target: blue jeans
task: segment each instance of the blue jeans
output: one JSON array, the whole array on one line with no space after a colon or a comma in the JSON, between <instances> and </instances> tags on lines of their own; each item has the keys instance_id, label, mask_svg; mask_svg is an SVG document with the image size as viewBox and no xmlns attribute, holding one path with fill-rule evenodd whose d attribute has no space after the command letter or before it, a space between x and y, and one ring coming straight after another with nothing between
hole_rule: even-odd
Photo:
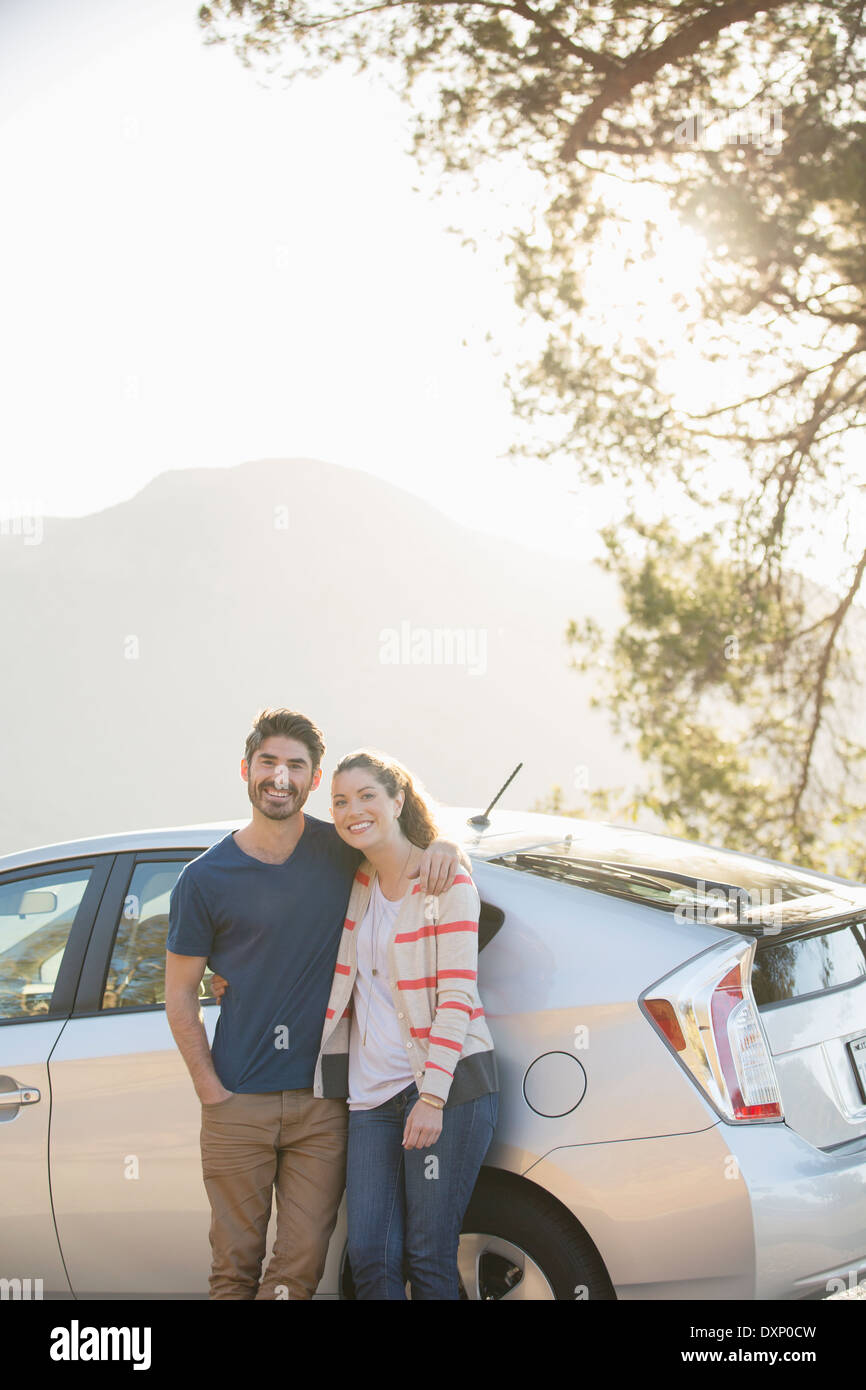
<instances>
[{"instance_id":1,"label":"blue jeans","mask_svg":"<svg viewBox=\"0 0 866 1390\"><path fill-rule=\"evenodd\" d=\"M410 1281L412 1300L458 1300L457 1253L459 1231L482 1163L493 1135L498 1113L498 1093L491 1093L444 1109L442 1131L436 1142L427 1148L404 1150L402 1142L406 1120L419 1095L414 1083L375 1109L349 1111L347 1170L348 1251L357 1300L406 1300L405 1281Z\"/></svg>"}]
</instances>

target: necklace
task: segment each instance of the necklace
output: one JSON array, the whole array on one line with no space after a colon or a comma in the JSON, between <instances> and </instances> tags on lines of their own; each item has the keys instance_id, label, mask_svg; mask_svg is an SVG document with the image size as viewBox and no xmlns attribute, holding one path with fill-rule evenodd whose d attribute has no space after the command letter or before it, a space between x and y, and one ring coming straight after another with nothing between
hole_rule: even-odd
<instances>
[{"instance_id":1,"label":"necklace","mask_svg":"<svg viewBox=\"0 0 866 1390\"><path fill-rule=\"evenodd\" d=\"M371 927L371 973L374 978L378 973L375 963L377 959L379 926L381 921L377 896L378 884L375 884L371 897L372 922ZM374 986L371 978L368 992L362 1045L367 1046L367 1032Z\"/></svg>"},{"instance_id":2,"label":"necklace","mask_svg":"<svg viewBox=\"0 0 866 1390\"><path fill-rule=\"evenodd\" d=\"M405 872L405 870L411 856L413 846L410 842L406 858L403 863L400 873L397 880L397 884L398 888ZM377 877L377 883L378 881L378 875ZM384 893L382 895L384 898Z\"/></svg>"},{"instance_id":3,"label":"necklace","mask_svg":"<svg viewBox=\"0 0 866 1390\"><path fill-rule=\"evenodd\" d=\"M377 876L374 882L370 900L372 920L371 925L371 976L376 977L379 972L377 966L379 946L379 933L384 910L379 900L389 901L381 890ZM362 1045L367 1046L367 1032L374 986L372 980L368 991ZM398 886L402 878L412 852L412 847L411 843L398 880Z\"/></svg>"}]
</instances>

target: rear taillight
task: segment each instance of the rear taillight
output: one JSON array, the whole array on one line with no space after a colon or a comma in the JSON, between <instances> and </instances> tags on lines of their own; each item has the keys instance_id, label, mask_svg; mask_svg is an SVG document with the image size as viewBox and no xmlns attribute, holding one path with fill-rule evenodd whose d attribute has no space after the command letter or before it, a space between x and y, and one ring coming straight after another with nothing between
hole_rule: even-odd
<instances>
[{"instance_id":1,"label":"rear taillight","mask_svg":"<svg viewBox=\"0 0 866 1390\"><path fill-rule=\"evenodd\" d=\"M735 1122L776 1121L783 1119L781 1100L771 1055L749 981L756 943L744 940L735 946L723 943L691 961L647 990L640 1001L648 1017L722 1117Z\"/></svg>"}]
</instances>

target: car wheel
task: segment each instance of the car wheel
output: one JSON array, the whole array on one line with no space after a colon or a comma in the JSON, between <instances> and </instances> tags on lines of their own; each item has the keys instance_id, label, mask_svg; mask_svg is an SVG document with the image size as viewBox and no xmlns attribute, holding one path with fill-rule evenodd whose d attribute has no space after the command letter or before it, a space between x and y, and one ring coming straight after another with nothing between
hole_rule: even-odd
<instances>
[{"instance_id":1,"label":"car wheel","mask_svg":"<svg viewBox=\"0 0 866 1390\"><path fill-rule=\"evenodd\" d=\"M463 1298L470 1300L552 1300L615 1299L616 1295L598 1251L586 1233L560 1205L544 1191L505 1174L486 1169L479 1178L463 1222L458 1253L458 1266Z\"/></svg>"},{"instance_id":2,"label":"car wheel","mask_svg":"<svg viewBox=\"0 0 866 1390\"><path fill-rule=\"evenodd\" d=\"M554 1300L611 1299L617 1298L602 1260L590 1238L562 1206L541 1189L503 1172L482 1170L465 1215L458 1248L458 1268L461 1299L487 1301L503 1299L534 1301ZM354 1289L348 1257L344 1254L340 1283L340 1298L354 1300Z\"/></svg>"}]
</instances>

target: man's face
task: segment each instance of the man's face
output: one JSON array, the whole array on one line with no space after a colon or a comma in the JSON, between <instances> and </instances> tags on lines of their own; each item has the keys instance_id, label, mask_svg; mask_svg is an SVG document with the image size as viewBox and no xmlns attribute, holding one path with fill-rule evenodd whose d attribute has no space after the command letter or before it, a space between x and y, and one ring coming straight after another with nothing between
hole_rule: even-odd
<instances>
[{"instance_id":1,"label":"man's face","mask_svg":"<svg viewBox=\"0 0 866 1390\"><path fill-rule=\"evenodd\" d=\"M242 776L247 783L249 800L254 808L271 820L285 820L300 810L310 794L319 784L322 775L320 766L313 774L310 752L303 743L284 736L274 735L265 739L254 753L250 765L243 759L241 765Z\"/></svg>"}]
</instances>

